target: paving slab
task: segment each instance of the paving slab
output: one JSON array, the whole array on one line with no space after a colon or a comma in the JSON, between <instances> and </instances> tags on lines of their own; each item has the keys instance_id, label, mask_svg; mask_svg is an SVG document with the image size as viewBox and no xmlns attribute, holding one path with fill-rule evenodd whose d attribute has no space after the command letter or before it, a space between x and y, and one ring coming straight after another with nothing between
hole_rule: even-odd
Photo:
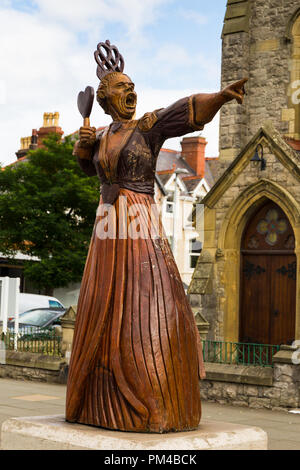
<instances>
[{"instance_id":1,"label":"paving slab","mask_svg":"<svg viewBox=\"0 0 300 470\"><path fill-rule=\"evenodd\" d=\"M300 415L296 414L292 414L287 411L277 411L256 409L252 409L227 405L223 405L210 402L203 402L203 418L218 421L228 421L242 424L246 424L259 427L266 431L268 435L268 446L269 450L300 450Z\"/></svg>"},{"instance_id":2,"label":"paving slab","mask_svg":"<svg viewBox=\"0 0 300 470\"><path fill-rule=\"evenodd\" d=\"M300 450L300 414L294 414L287 411L278 411L255 409L220 404L206 401L202 401L203 419L210 421L217 421L241 424L252 426L257 426L266 431L268 435L269 450ZM0 425L9 418L16 417L50 415L64 414L65 410L65 403L66 385L53 384L21 380L6 379L0 378ZM57 397L57 399L31 402L23 400L16 400L12 398L36 394Z\"/></svg>"}]
</instances>

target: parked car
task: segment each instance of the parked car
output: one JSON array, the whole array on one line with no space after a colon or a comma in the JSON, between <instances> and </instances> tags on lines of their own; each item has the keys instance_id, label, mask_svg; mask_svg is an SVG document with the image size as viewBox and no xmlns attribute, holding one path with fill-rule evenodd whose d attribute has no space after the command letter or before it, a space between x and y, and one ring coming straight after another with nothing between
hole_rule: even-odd
<instances>
[{"instance_id":1,"label":"parked car","mask_svg":"<svg viewBox=\"0 0 300 470\"><path fill-rule=\"evenodd\" d=\"M32 339L41 339L53 335L54 329L60 325L60 318L62 317L66 310L65 308L40 308L36 309L32 309L22 313L19 316L19 339L26 339L28 336ZM13 333L15 328L15 319L11 320L13 321L9 321L7 326L9 331Z\"/></svg>"},{"instance_id":2,"label":"parked car","mask_svg":"<svg viewBox=\"0 0 300 470\"><path fill-rule=\"evenodd\" d=\"M26 312L31 309L44 308L59 308L64 309L64 306L57 298L49 296L43 295L24 293L19 293L19 314ZM12 313L7 320L11 321L16 315Z\"/></svg>"},{"instance_id":3,"label":"parked car","mask_svg":"<svg viewBox=\"0 0 300 470\"><path fill-rule=\"evenodd\" d=\"M19 293L19 313L25 312L31 309L44 308L64 308L64 306L57 298L49 296L43 295L24 293Z\"/></svg>"}]
</instances>

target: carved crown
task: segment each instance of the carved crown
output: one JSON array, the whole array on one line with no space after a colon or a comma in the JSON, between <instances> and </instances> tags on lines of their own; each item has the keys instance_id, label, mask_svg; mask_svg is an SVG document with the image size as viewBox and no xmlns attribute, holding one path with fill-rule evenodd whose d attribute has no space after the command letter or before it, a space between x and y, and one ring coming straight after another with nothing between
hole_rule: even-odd
<instances>
[{"instance_id":1,"label":"carved crown","mask_svg":"<svg viewBox=\"0 0 300 470\"><path fill-rule=\"evenodd\" d=\"M110 44L110 40L106 40L105 43L101 42L97 45L97 49L94 53L95 59L98 65L97 68L97 76L101 81L108 73L113 72L123 72L124 68L124 60L122 56L119 52L116 46Z\"/></svg>"}]
</instances>

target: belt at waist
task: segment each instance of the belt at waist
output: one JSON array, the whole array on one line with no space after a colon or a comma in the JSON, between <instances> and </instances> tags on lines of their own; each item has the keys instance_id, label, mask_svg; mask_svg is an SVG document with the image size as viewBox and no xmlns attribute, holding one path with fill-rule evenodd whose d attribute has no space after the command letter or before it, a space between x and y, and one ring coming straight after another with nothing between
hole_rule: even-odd
<instances>
[{"instance_id":1,"label":"belt at waist","mask_svg":"<svg viewBox=\"0 0 300 470\"><path fill-rule=\"evenodd\" d=\"M138 181L134 182L123 182L119 183L120 188L128 189L137 192L144 193L152 195L154 195L154 183L152 182L145 182Z\"/></svg>"},{"instance_id":2,"label":"belt at waist","mask_svg":"<svg viewBox=\"0 0 300 470\"><path fill-rule=\"evenodd\" d=\"M101 184L101 190L102 200L104 204L113 204L116 200L118 198L119 194L121 188L126 189L137 192L142 193L148 194L154 196L154 186L152 182L122 182L118 183L111 183L113 184L105 183Z\"/></svg>"}]
</instances>

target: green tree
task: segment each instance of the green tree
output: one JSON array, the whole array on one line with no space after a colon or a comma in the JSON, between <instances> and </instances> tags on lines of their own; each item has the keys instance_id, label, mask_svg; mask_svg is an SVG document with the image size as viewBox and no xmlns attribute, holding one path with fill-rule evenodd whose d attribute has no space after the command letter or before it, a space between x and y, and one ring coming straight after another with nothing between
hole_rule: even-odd
<instances>
[{"instance_id":1,"label":"green tree","mask_svg":"<svg viewBox=\"0 0 300 470\"><path fill-rule=\"evenodd\" d=\"M99 196L99 181L97 177L87 177L78 165L77 160L72 154L74 142L67 136L62 142L57 135L51 134L44 142L44 148L33 150L28 153L26 162L22 162L3 168L0 172L0 251L5 257L13 258L17 252L39 258L40 261L29 260L24 262L24 275L38 288L50 292L52 288L63 287L72 282L77 282L81 280L96 213Z\"/></svg>"}]
</instances>

